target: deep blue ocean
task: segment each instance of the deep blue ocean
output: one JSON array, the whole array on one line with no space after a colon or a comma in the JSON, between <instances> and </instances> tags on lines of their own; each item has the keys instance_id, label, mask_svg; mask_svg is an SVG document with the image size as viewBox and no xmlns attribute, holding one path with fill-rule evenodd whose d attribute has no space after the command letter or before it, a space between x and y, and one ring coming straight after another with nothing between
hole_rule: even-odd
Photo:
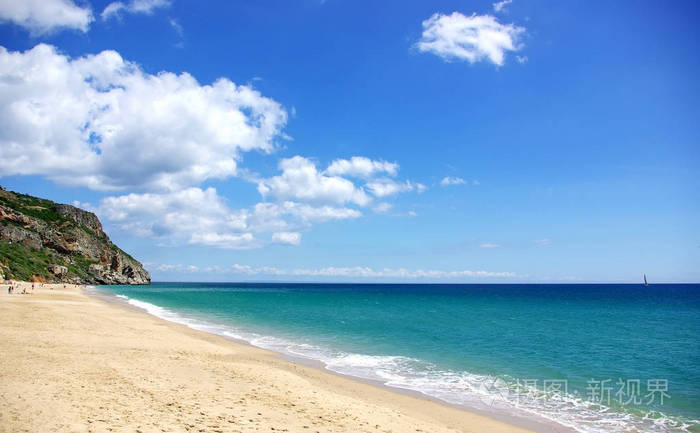
<instances>
[{"instance_id":1,"label":"deep blue ocean","mask_svg":"<svg viewBox=\"0 0 700 433\"><path fill-rule=\"evenodd\" d=\"M417 391L446 402L488 412L541 420L582 432L655 432L700 431L700 284L613 285L501 285L209 283L155 283L150 286L106 286L98 289L158 316L292 356L320 361L329 369L339 373L380 381L388 386Z\"/></svg>"}]
</instances>

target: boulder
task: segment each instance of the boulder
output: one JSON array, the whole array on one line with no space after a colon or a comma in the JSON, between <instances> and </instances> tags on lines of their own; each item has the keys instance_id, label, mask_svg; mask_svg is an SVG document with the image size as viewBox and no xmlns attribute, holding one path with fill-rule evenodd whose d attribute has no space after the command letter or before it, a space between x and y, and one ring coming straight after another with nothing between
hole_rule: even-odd
<instances>
[{"instance_id":1,"label":"boulder","mask_svg":"<svg viewBox=\"0 0 700 433\"><path fill-rule=\"evenodd\" d=\"M68 268L64 266L52 264L48 266L48 271L52 273L54 275L60 277L64 276L68 272Z\"/></svg>"}]
</instances>

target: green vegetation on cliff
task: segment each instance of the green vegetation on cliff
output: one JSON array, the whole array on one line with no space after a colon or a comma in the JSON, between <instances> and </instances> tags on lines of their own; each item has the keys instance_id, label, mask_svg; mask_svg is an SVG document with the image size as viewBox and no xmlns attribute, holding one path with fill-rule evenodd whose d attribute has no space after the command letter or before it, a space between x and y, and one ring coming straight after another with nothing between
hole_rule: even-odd
<instances>
[{"instance_id":1,"label":"green vegetation on cliff","mask_svg":"<svg viewBox=\"0 0 700 433\"><path fill-rule=\"evenodd\" d=\"M9 279L28 281L36 280L49 281L55 280L55 275L48 271L50 265L55 265L67 267L66 277L69 279L73 277L78 277L81 279L88 279L89 275L86 271L90 264L98 263L77 255L74 259L77 264L73 264L68 262L60 255L47 248L43 248L40 250L35 250L19 243L9 243L0 241L0 268L5 271L5 277Z\"/></svg>"},{"instance_id":2,"label":"green vegetation on cliff","mask_svg":"<svg viewBox=\"0 0 700 433\"><path fill-rule=\"evenodd\" d=\"M9 278L20 280L59 281L90 284L150 284L150 276L136 260L113 244L104 232L97 216L70 205L55 203L49 200L7 191L0 187L0 273Z\"/></svg>"},{"instance_id":3,"label":"green vegetation on cliff","mask_svg":"<svg viewBox=\"0 0 700 433\"><path fill-rule=\"evenodd\" d=\"M0 204L20 212L25 215L33 217L44 221L49 224L59 227L65 224L71 226L72 222L58 212L57 208L57 204L51 201L19 193L15 193L8 191L3 191L0 194Z\"/></svg>"}]
</instances>

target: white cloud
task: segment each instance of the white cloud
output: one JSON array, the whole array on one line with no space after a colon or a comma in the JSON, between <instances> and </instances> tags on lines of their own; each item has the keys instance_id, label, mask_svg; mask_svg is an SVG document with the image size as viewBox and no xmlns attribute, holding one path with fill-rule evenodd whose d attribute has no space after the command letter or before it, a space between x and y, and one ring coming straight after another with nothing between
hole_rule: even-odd
<instances>
[{"instance_id":1,"label":"white cloud","mask_svg":"<svg viewBox=\"0 0 700 433\"><path fill-rule=\"evenodd\" d=\"M293 245L299 245L301 240L301 234L297 232L278 232L272 234L272 241L277 243Z\"/></svg>"},{"instance_id":2,"label":"white cloud","mask_svg":"<svg viewBox=\"0 0 700 433\"><path fill-rule=\"evenodd\" d=\"M506 52L520 50L519 38L525 31L524 27L519 27L512 24L501 24L495 17L488 15L476 15L466 16L458 12L454 12L450 15L435 14L423 22L423 35L416 45L420 51L433 53L448 61L453 59L466 60L473 63L487 59L499 66L504 64Z\"/></svg>"},{"instance_id":3,"label":"white cloud","mask_svg":"<svg viewBox=\"0 0 700 433\"><path fill-rule=\"evenodd\" d=\"M495 12L505 12L508 5L512 3L513 0L503 0L492 4Z\"/></svg>"},{"instance_id":4,"label":"white cloud","mask_svg":"<svg viewBox=\"0 0 700 433\"><path fill-rule=\"evenodd\" d=\"M408 278L412 279L427 278L441 279L450 278L512 278L518 276L513 272L496 272L464 270L449 271L439 270L423 270L421 269L413 270L401 268L391 268L375 269L368 267L327 267L319 269L295 269L287 272L286 275L302 276L351 277L394 278Z\"/></svg>"},{"instance_id":5,"label":"white cloud","mask_svg":"<svg viewBox=\"0 0 700 433\"><path fill-rule=\"evenodd\" d=\"M358 156L333 162L323 171L310 159L299 156L279 160L280 175L254 180L265 201L243 209L232 209L214 188L199 188L204 181L242 175L249 179L254 175L238 167L245 152L255 150L268 154L277 148L277 141L286 137L282 131L288 118L285 109L248 86L238 86L223 77L210 85L201 85L186 72L179 75L168 72L148 74L113 51L72 59L41 43L27 52L10 52L0 46L0 175L39 175L64 185L87 187L99 191L118 191L120 195L105 196L95 207L82 202L79 206L93 210L113 227L136 236L152 238L164 245L200 245L234 249L259 248L273 243L300 244L303 232L318 223L358 218L364 214L356 208L370 206L376 197L387 197L401 192L426 190L423 184L377 176L397 176L398 164ZM385 213L392 205L388 203L378 203L376 210Z\"/></svg>"},{"instance_id":6,"label":"white cloud","mask_svg":"<svg viewBox=\"0 0 700 433\"><path fill-rule=\"evenodd\" d=\"M516 61L521 64L524 64L528 62L528 57L526 56L516 56Z\"/></svg>"},{"instance_id":7,"label":"white cloud","mask_svg":"<svg viewBox=\"0 0 700 433\"><path fill-rule=\"evenodd\" d=\"M463 178L457 177L445 177L441 180L440 185L443 186L458 185L465 184L466 182Z\"/></svg>"},{"instance_id":8,"label":"white cloud","mask_svg":"<svg viewBox=\"0 0 700 433\"><path fill-rule=\"evenodd\" d=\"M201 270L207 270L211 272L216 269L213 267L201 269L197 266L192 265L174 264L158 264L149 262L145 262L144 266L153 271L168 272L185 272L190 273L197 272Z\"/></svg>"},{"instance_id":9,"label":"white cloud","mask_svg":"<svg viewBox=\"0 0 700 433\"><path fill-rule=\"evenodd\" d=\"M477 180L473 180L472 183L472 185L477 186L481 185L479 181Z\"/></svg>"},{"instance_id":10,"label":"white cloud","mask_svg":"<svg viewBox=\"0 0 700 433\"><path fill-rule=\"evenodd\" d=\"M232 211L212 187L205 190L197 188L189 188L178 192L159 194L131 194L120 196L103 198L96 210L99 216L124 231L142 237L161 239L175 245L182 243L204 245L236 249L256 248L263 244L253 236L246 213Z\"/></svg>"},{"instance_id":11,"label":"white cloud","mask_svg":"<svg viewBox=\"0 0 700 433\"><path fill-rule=\"evenodd\" d=\"M333 176L344 175L368 179L378 174L385 173L391 176L396 176L399 167L398 164L384 161L371 160L370 158L354 156L350 160L344 159L340 159L334 160L326 170L326 173Z\"/></svg>"},{"instance_id":12,"label":"white cloud","mask_svg":"<svg viewBox=\"0 0 700 433\"><path fill-rule=\"evenodd\" d=\"M501 245L496 243L490 243L486 242L488 243L483 243L479 246L482 248L497 248L501 247Z\"/></svg>"},{"instance_id":13,"label":"white cloud","mask_svg":"<svg viewBox=\"0 0 700 433\"><path fill-rule=\"evenodd\" d=\"M426 189L425 185L418 183L413 183L407 180L403 182L398 182L388 178L381 178L370 181L365 185L371 193L377 197L381 198L398 194L399 193L414 191L414 190L421 194Z\"/></svg>"},{"instance_id":14,"label":"white cloud","mask_svg":"<svg viewBox=\"0 0 700 433\"><path fill-rule=\"evenodd\" d=\"M25 52L10 52L0 46L0 161L0 175L41 175L62 184L83 186L98 190L122 190L130 188L171 191L198 184L208 179L223 179L236 175L242 152L253 150L269 152L274 149L288 116L280 104L248 86L238 86L224 77L209 85L200 85L190 74L163 72L154 75L143 72L136 63L125 61L115 50L73 59L58 53L54 47L42 44Z\"/></svg>"},{"instance_id":15,"label":"white cloud","mask_svg":"<svg viewBox=\"0 0 700 433\"><path fill-rule=\"evenodd\" d=\"M229 249L246 249L259 248L263 244L250 233L234 234L223 234L212 232L205 232L203 233L197 232L191 234L189 243L194 244Z\"/></svg>"},{"instance_id":16,"label":"white cloud","mask_svg":"<svg viewBox=\"0 0 700 433\"><path fill-rule=\"evenodd\" d=\"M258 190L263 197L272 196L280 200L289 199L295 199L308 202L341 204L352 203L363 207L371 202L371 198L367 196L364 190L355 186L350 180L337 176L327 176L318 170L314 162L309 159L299 156L280 160L279 167L283 171L281 175L258 181Z\"/></svg>"},{"instance_id":17,"label":"white cloud","mask_svg":"<svg viewBox=\"0 0 700 433\"><path fill-rule=\"evenodd\" d=\"M184 34L184 30L182 26L176 19L170 17L169 22L169 23L179 36L182 37Z\"/></svg>"},{"instance_id":18,"label":"white cloud","mask_svg":"<svg viewBox=\"0 0 700 433\"><path fill-rule=\"evenodd\" d=\"M89 7L80 7L71 0L0 0L0 21L10 21L29 30L32 35L39 35L49 33L61 29L76 29L87 33L90 24L93 20L92 12Z\"/></svg>"},{"instance_id":19,"label":"white cloud","mask_svg":"<svg viewBox=\"0 0 700 433\"><path fill-rule=\"evenodd\" d=\"M547 238L542 238L544 239L538 239L534 241L535 244L541 246L545 246L550 244L551 243L551 239Z\"/></svg>"},{"instance_id":20,"label":"white cloud","mask_svg":"<svg viewBox=\"0 0 700 433\"><path fill-rule=\"evenodd\" d=\"M260 208L265 207L275 214L284 215L289 215L298 219L304 224L323 222L334 220L353 219L363 216L361 212L357 210L345 207L321 206L311 206L290 201L286 201L278 204L260 203L255 207L256 213L260 213Z\"/></svg>"},{"instance_id":21,"label":"white cloud","mask_svg":"<svg viewBox=\"0 0 700 433\"><path fill-rule=\"evenodd\" d=\"M244 249L259 248L272 243L300 244L301 230L309 229L313 224L335 220L352 219L363 215L355 209L329 206L313 206L290 201L278 203L259 203L248 209L231 209L214 188L202 189L195 187L175 192L161 193L130 194L103 198L97 208L92 208L104 221L123 231L136 236L156 239L167 245L180 245L184 244L201 245L232 249ZM266 234L271 234L268 240Z\"/></svg>"},{"instance_id":22,"label":"white cloud","mask_svg":"<svg viewBox=\"0 0 700 433\"><path fill-rule=\"evenodd\" d=\"M101 19L106 20L112 18L116 18L120 17L122 13L143 14L147 15L152 14L154 9L159 8L169 7L171 3L169 0L130 0L132 1L125 2L119 1L113 2L107 5L101 14Z\"/></svg>"},{"instance_id":23,"label":"white cloud","mask_svg":"<svg viewBox=\"0 0 700 433\"><path fill-rule=\"evenodd\" d=\"M254 267L249 265L234 264L223 268L219 267L208 268L204 271L231 274L240 274L252 276L264 275L271 276L322 277L382 278L423 279L508 278L517 278L517 274L513 272L500 272L465 270L455 270L451 271L396 268L388 268L376 269L369 267L340 267L308 268L285 269L269 266ZM150 269L161 271L187 271L190 267L183 265L164 265L150 264Z\"/></svg>"},{"instance_id":24,"label":"white cloud","mask_svg":"<svg viewBox=\"0 0 700 433\"><path fill-rule=\"evenodd\" d=\"M134 193L103 198L96 207L80 202L81 207L93 210L108 224L135 236L153 238L166 245L192 244L234 249L258 248L274 243L297 245L301 242L301 231L309 230L314 224L325 222L359 218L363 213L347 205L365 206L372 202L370 198L350 181L341 177L327 176L318 171L311 160L297 156L280 161L281 175L258 181L258 188L263 196L270 195L277 200L272 202L262 202L246 209L231 209L214 188L203 189L192 187L177 191L145 193ZM368 187L377 195L391 195L410 190L421 191L423 185L409 182L398 182L384 178L369 183ZM376 213L386 213L393 207L390 203L380 202L373 208ZM416 216L415 212L409 212L408 216Z\"/></svg>"},{"instance_id":25,"label":"white cloud","mask_svg":"<svg viewBox=\"0 0 700 433\"><path fill-rule=\"evenodd\" d=\"M391 203L381 202L374 207L374 211L378 213L386 213L390 211L392 207Z\"/></svg>"},{"instance_id":26,"label":"white cloud","mask_svg":"<svg viewBox=\"0 0 700 433\"><path fill-rule=\"evenodd\" d=\"M279 162L280 175L267 178L257 178L251 179L258 184L258 190L263 197L275 199L278 204L283 201L288 209L293 202L295 209L290 213L299 217L311 210L314 216L341 213L343 218L360 216L359 212L346 206L354 205L362 207L369 206L373 201L366 191L370 192L375 198L383 198L406 192L414 191L421 193L426 189L425 185L408 181L399 181L386 177L376 178L375 175L386 174L394 176L398 174L398 164L372 160L368 158L357 156L350 159L338 159L333 161L325 171L318 170L316 162L298 155ZM392 207L391 203L381 202L373 206L375 213L387 213ZM357 184L343 175L359 178L365 181L364 185ZM357 215L344 215L350 212L357 212ZM302 214L302 206L306 207Z\"/></svg>"}]
</instances>

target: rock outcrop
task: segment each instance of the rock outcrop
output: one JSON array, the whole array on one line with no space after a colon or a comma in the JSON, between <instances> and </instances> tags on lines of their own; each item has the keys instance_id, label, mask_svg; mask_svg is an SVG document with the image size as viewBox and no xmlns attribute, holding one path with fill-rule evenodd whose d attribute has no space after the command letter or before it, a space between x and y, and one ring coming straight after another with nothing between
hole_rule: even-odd
<instances>
[{"instance_id":1,"label":"rock outcrop","mask_svg":"<svg viewBox=\"0 0 700 433\"><path fill-rule=\"evenodd\" d=\"M150 276L140 263L113 244L103 230L97 215L66 204L58 204L51 201L9 191L0 187L0 274L4 274L6 278L52 282L66 282L82 284L150 284Z\"/></svg>"}]
</instances>

